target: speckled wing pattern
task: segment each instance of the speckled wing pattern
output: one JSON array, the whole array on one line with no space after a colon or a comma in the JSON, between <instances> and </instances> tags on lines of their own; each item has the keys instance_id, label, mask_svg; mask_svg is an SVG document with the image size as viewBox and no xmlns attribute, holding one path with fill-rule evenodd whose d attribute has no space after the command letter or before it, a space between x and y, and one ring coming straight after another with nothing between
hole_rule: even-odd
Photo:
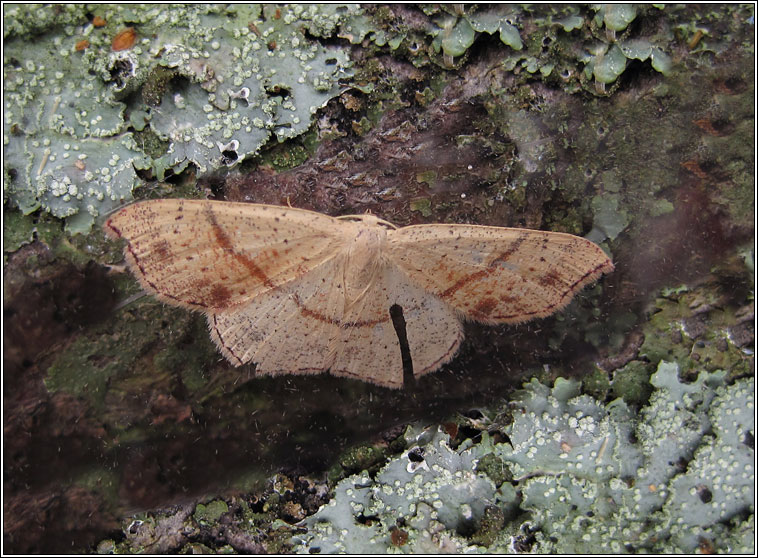
<instances>
[{"instance_id":1,"label":"speckled wing pattern","mask_svg":"<svg viewBox=\"0 0 758 558\"><path fill-rule=\"evenodd\" d=\"M330 372L336 375L356 378L391 387L401 387L403 383L403 368L400 344L390 316L390 308L396 304L402 308L415 378L436 370L454 356L463 338L463 329L460 321L448 306L413 283L390 262L383 262L369 288L359 300L346 311L336 352L337 356Z\"/></svg>"},{"instance_id":2,"label":"speckled wing pattern","mask_svg":"<svg viewBox=\"0 0 758 558\"><path fill-rule=\"evenodd\" d=\"M166 302L205 312L212 338L224 356L236 366L254 361L260 374L329 372L390 387L403 386L403 366L400 342L389 311L394 304L402 308L414 377L434 371L454 357L464 336L460 317L490 323L517 322L548 315L566 305L577 291L614 267L601 249L589 241L566 234L505 228L462 225L421 225L397 229L370 216L356 218L357 222L333 218L315 212L275 206L195 200L155 200L128 205L110 217L104 228L111 236L126 238L126 260L144 288Z\"/></svg>"},{"instance_id":3,"label":"speckled wing pattern","mask_svg":"<svg viewBox=\"0 0 758 558\"><path fill-rule=\"evenodd\" d=\"M211 311L238 306L297 277L301 277L333 255L340 247L340 237L334 226L334 219L325 215L283 207L197 200L161 199L132 204L111 215L103 227L111 237L127 239L125 253L127 261L143 287L166 302L203 311Z\"/></svg>"},{"instance_id":4,"label":"speckled wing pattern","mask_svg":"<svg viewBox=\"0 0 758 558\"><path fill-rule=\"evenodd\" d=\"M406 227L389 232L390 259L418 286L437 296L471 320L487 323L516 323L547 316L566 306L577 292L603 274L614 270L613 264L600 247L588 240L568 234L524 229L470 225L433 224Z\"/></svg>"}]
</instances>

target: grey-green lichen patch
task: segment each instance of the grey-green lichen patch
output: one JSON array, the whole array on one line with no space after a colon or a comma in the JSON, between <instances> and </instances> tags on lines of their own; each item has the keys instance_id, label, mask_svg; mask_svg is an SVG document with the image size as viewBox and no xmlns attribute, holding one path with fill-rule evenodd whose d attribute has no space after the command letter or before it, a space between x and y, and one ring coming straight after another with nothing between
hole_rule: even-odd
<instances>
[{"instance_id":1,"label":"grey-green lichen patch","mask_svg":"<svg viewBox=\"0 0 758 558\"><path fill-rule=\"evenodd\" d=\"M204 34L189 41L173 38L165 43L161 63L176 70L186 78L168 86L159 106L152 111L152 127L172 144L167 155L171 166L190 159L202 170L223 166L231 166L256 152L271 136L280 141L302 133L309 126L312 113L340 90L337 80L349 76L347 55L341 49L329 49L306 39L300 31L301 26L308 25L318 37L329 33L342 17L335 6L327 7L296 5L282 8L237 6L231 9L236 17L231 21L226 13L208 13L195 16Z\"/></svg>"},{"instance_id":2,"label":"grey-green lichen patch","mask_svg":"<svg viewBox=\"0 0 758 558\"><path fill-rule=\"evenodd\" d=\"M729 421L730 433L715 434L725 446L715 453L710 433L715 425L712 416L721 414L721 405L738 405L752 409L752 380L745 380L730 386L722 385L724 373L703 373L691 385L679 382L676 364L662 362L651 379L656 390L638 420L634 420L625 404L618 400L603 408L584 396L575 396L557 384L550 393L536 385L527 387L532 398L521 401L527 415L517 414L511 432L518 433L523 427L535 437L530 441L521 435L511 450L522 468L524 502L521 507L533 511L532 521L542 527L536 535L540 552L589 552L604 540L613 551L691 552L698 548L699 537L708 537L714 546L726 550L718 537L709 537L704 528L715 528L714 534L724 533L719 524L752 512L752 488L737 490L689 508L686 514L680 502L682 478L699 478L708 482L723 480L722 468L729 468L743 480L753 478L753 451L742 442L752 427L752 419ZM543 457L545 444L553 448L553 453ZM564 466L554 466L554 452ZM501 454L508 462L510 450ZM708 464L698 465L700 455Z\"/></svg>"},{"instance_id":3,"label":"grey-green lichen patch","mask_svg":"<svg viewBox=\"0 0 758 558\"><path fill-rule=\"evenodd\" d=\"M715 396L708 413L711 431L695 452L686 472L674 478L671 484L671 495L663 509L676 519L671 548L684 547L695 548L702 537L706 536L710 539L722 536L727 531L721 523L732 520L750 512L749 503L754 499L754 451L753 447L754 431L754 388L752 380L743 379L730 386L719 386L715 391ZM744 520L737 523L748 523Z\"/></svg>"},{"instance_id":4,"label":"grey-green lichen patch","mask_svg":"<svg viewBox=\"0 0 758 558\"><path fill-rule=\"evenodd\" d=\"M99 78L90 74L81 54L73 50L73 37L63 34L30 42L17 39L6 43L4 51L4 128L3 133L5 186L4 197L11 200L25 215L41 208L61 218L77 215L77 219L68 221L70 232L83 232L89 229L95 217L129 198L137 179L135 169L146 165L123 121L124 105L113 100L106 84Z\"/></svg>"},{"instance_id":5,"label":"grey-green lichen patch","mask_svg":"<svg viewBox=\"0 0 758 558\"><path fill-rule=\"evenodd\" d=\"M84 8L62 10L59 25L36 12L57 13L56 7L5 7L4 82L4 197L26 215L40 208L66 220L70 233L87 232L97 217L128 200L139 181L136 170L149 169L161 180L169 169L176 174L193 162L201 171L234 165L258 151L270 138L280 142L307 130L313 113L340 90L339 79L350 75L348 57L343 49L323 46L308 36L330 37L339 22L355 7L302 5L282 7L254 5L222 6L114 5L100 6L94 11L108 23L103 27L93 27ZM125 25L136 29L137 40L131 48L113 52L110 39ZM24 23L24 18L37 17L47 22L38 29L46 33L31 37L35 30ZM151 133L167 143L152 141ZM85 39L83 50L75 46Z\"/></svg>"},{"instance_id":6,"label":"grey-green lichen patch","mask_svg":"<svg viewBox=\"0 0 758 558\"><path fill-rule=\"evenodd\" d=\"M345 478L336 486L334 499L302 523L308 530L306 534L294 536L295 550L303 553L316 552L379 553L391 548L401 552L420 553L452 552L470 550L471 545L459 533L474 530L484 516L486 507L500 500L495 485L485 474L475 472L476 452L464 449L454 450L450 448L448 435L440 428L424 429L414 428L405 433L410 447L382 468L373 479L365 472ZM400 528L405 534L402 538L391 533Z\"/></svg>"},{"instance_id":7,"label":"grey-green lichen patch","mask_svg":"<svg viewBox=\"0 0 758 558\"><path fill-rule=\"evenodd\" d=\"M614 552L694 552L705 545L717 551L752 553L754 454L753 379L744 379L727 386L724 372L702 372L693 383L681 383L675 363L661 362L651 379L654 392L638 417L621 399L604 404L580 392L578 381L558 379L552 389L532 380L507 406L513 421L501 429L509 441L497 443L484 431L480 442L464 441L454 451L442 429L410 429L405 435L410 446L398 457L392 459L373 477L364 472L341 480L331 501L303 522L292 542L300 553L469 552L513 552L527 531L532 537L528 551L539 553L587 553L602 546ZM508 472L491 476L491 470Z\"/></svg>"},{"instance_id":8,"label":"grey-green lichen patch","mask_svg":"<svg viewBox=\"0 0 758 558\"><path fill-rule=\"evenodd\" d=\"M622 205L619 194L611 193L596 195L592 200L592 208L594 215L593 228L586 237L594 242L599 243L607 239L614 240L629 224L631 220L626 210L620 208L624 206Z\"/></svg>"},{"instance_id":9,"label":"grey-green lichen patch","mask_svg":"<svg viewBox=\"0 0 758 558\"><path fill-rule=\"evenodd\" d=\"M629 25L639 18L661 18L661 10L650 6L639 7L625 4L599 5L590 6L562 5L531 5L527 6L501 5L423 7L431 22L426 29L427 36L432 38L429 55L439 52L442 66L450 68L459 66L477 37L483 34L496 36L510 48L503 60L503 66L517 73L535 74L572 90L578 85L597 94L605 95L614 91L618 79L626 69L629 59L648 63L656 71L667 75L672 70L672 59L667 53L671 48L671 33L663 30L652 31L656 26L639 26L643 33ZM412 40L407 32L390 29L380 31L383 45L394 30L401 42ZM378 37L371 35L367 19L363 16L360 34L351 33L350 37L368 37L377 44Z\"/></svg>"},{"instance_id":10,"label":"grey-green lichen patch","mask_svg":"<svg viewBox=\"0 0 758 558\"><path fill-rule=\"evenodd\" d=\"M597 12L596 19L602 18L602 21L606 28L614 32L625 30L628 26L637 16L637 7L631 4L606 4L599 7Z\"/></svg>"},{"instance_id":11,"label":"grey-green lichen patch","mask_svg":"<svg viewBox=\"0 0 758 558\"><path fill-rule=\"evenodd\" d=\"M79 25L85 19L89 8L82 4L60 4L55 9L37 4L17 4L5 3L3 7L3 38L7 39L20 36L34 37L41 32L45 32L62 25L70 26Z\"/></svg>"}]
</instances>

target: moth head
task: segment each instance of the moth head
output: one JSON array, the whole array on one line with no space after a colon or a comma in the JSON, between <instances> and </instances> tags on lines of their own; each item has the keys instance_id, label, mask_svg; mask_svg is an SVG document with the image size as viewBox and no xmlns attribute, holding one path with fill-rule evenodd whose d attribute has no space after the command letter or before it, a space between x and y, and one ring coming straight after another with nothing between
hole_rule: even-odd
<instances>
[{"instance_id":1,"label":"moth head","mask_svg":"<svg viewBox=\"0 0 758 558\"><path fill-rule=\"evenodd\" d=\"M372 214L367 213L362 215L346 215L337 217L337 219L353 222L357 222L369 227L381 227L390 230L394 230L398 228L393 224L377 217Z\"/></svg>"}]
</instances>

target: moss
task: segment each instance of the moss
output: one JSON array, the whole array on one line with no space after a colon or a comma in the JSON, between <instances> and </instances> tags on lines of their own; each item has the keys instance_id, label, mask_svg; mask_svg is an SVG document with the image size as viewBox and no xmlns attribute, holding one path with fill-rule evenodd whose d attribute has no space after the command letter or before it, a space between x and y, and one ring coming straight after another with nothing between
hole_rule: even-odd
<instances>
[{"instance_id":1,"label":"moss","mask_svg":"<svg viewBox=\"0 0 758 558\"><path fill-rule=\"evenodd\" d=\"M85 470L75 478L72 484L83 487L96 494L110 507L117 508L119 501L119 479L117 473L105 467L98 467Z\"/></svg>"},{"instance_id":2,"label":"moss","mask_svg":"<svg viewBox=\"0 0 758 558\"><path fill-rule=\"evenodd\" d=\"M373 128L373 124L369 119L364 116L358 121L352 121L352 127L353 131L359 136L365 136Z\"/></svg>"},{"instance_id":3,"label":"moss","mask_svg":"<svg viewBox=\"0 0 758 558\"><path fill-rule=\"evenodd\" d=\"M485 508L484 513L480 521L479 527L475 533L471 536L471 542L476 545L487 547L492 546L505 524L506 518L502 508L492 505Z\"/></svg>"},{"instance_id":4,"label":"moss","mask_svg":"<svg viewBox=\"0 0 758 558\"><path fill-rule=\"evenodd\" d=\"M594 369L582 378L582 385L583 391L600 400L605 400L607 393L612 386L607 373L596 366Z\"/></svg>"},{"instance_id":5,"label":"moss","mask_svg":"<svg viewBox=\"0 0 758 558\"><path fill-rule=\"evenodd\" d=\"M653 366L649 364L639 361L633 361L614 371L611 392L613 396L622 398L630 405L642 406L647 403L654 387L650 384L650 376L653 371Z\"/></svg>"},{"instance_id":6,"label":"moss","mask_svg":"<svg viewBox=\"0 0 758 558\"><path fill-rule=\"evenodd\" d=\"M4 253L11 253L17 250L22 246L33 241L35 225L33 217L23 215L20 211L10 210L4 206L3 211L3 247Z\"/></svg>"},{"instance_id":7,"label":"moss","mask_svg":"<svg viewBox=\"0 0 758 558\"><path fill-rule=\"evenodd\" d=\"M174 309L163 310L162 306L148 301L123 312L115 330L111 322L98 325L76 339L59 355L48 369L45 384L50 391L62 391L86 398L94 408L100 411L104 410L106 397L121 399L131 393L145 393L151 385L171 383L175 368L162 369L151 364L147 367L138 363L156 349L156 340L159 346L174 346L170 351L182 351L180 340L192 326L195 317L182 310ZM157 362L164 364L170 363L173 359L167 354ZM209 343L203 342L200 346L212 350ZM200 367L202 360L194 365ZM183 360L189 356L179 356ZM117 377L119 382L112 383Z\"/></svg>"},{"instance_id":8,"label":"moss","mask_svg":"<svg viewBox=\"0 0 758 558\"><path fill-rule=\"evenodd\" d=\"M169 81L173 78L179 76L175 70L159 66L152 69L149 73L142 88L142 97L145 104L149 106L159 106L167 88Z\"/></svg>"},{"instance_id":9,"label":"moss","mask_svg":"<svg viewBox=\"0 0 758 558\"><path fill-rule=\"evenodd\" d=\"M276 171L281 171L297 167L308 159L309 155L308 150L304 147L296 143L291 143L287 143L278 145L268 152L261 158L264 164L269 163Z\"/></svg>"},{"instance_id":10,"label":"moss","mask_svg":"<svg viewBox=\"0 0 758 558\"><path fill-rule=\"evenodd\" d=\"M674 211L674 207L673 203L666 199L655 200L650 209L650 216L656 217L672 213Z\"/></svg>"},{"instance_id":11,"label":"moss","mask_svg":"<svg viewBox=\"0 0 758 558\"><path fill-rule=\"evenodd\" d=\"M436 98L436 94L432 90L430 87L426 87L423 91L416 92L415 96L415 100L419 105L423 107L427 106Z\"/></svg>"},{"instance_id":12,"label":"moss","mask_svg":"<svg viewBox=\"0 0 758 558\"><path fill-rule=\"evenodd\" d=\"M218 522L221 516L229 511L229 508L227 504L224 500L214 500L206 504L197 504L193 517L200 525L209 525Z\"/></svg>"},{"instance_id":13,"label":"moss","mask_svg":"<svg viewBox=\"0 0 758 558\"><path fill-rule=\"evenodd\" d=\"M501 459L493 453L488 453L479 459L476 466L476 471L486 474L493 482L497 486L499 486L506 482L509 482L513 480L512 474L507 464Z\"/></svg>"},{"instance_id":14,"label":"moss","mask_svg":"<svg viewBox=\"0 0 758 558\"><path fill-rule=\"evenodd\" d=\"M103 404L108 380L118 372L118 367L113 365L102 367L94 367L90 363L98 359L99 355L98 348L86 340L82 339L69 347L67 351L58 357L54 363L47 371L48 376L45 382L47 389L51 391L64 390L75 395L87 397L92 405L100 409Z\"/></svg>"},{"instance_id":15,"label":"moss","mask_svg":"<svg viewBox=\"0 0 758 558\"><path fill-rule=\"evenodd\" d=\"M158 159L166 154L171 143L161 138L152 128L146 127L141 131L135 132L134 137L135 141L140 147L145 154L154 159Z\"/></svg>"},{"instance_id":16,"label":"moss","mask_svg":"<svg viewBox=\"0 0 758 558\"><path fill-rule=\"evenodd\" d=\"M384 451L379 448L371 446L360 446L347 450L339 460L340 464L345 471L350 474L365 470L369 470L382 463L385 457Z\"/></svg>"},{"instance_id":17,"label":"moss","mask_svg":"<svg viewBox=\"0 0 758 558\"><path fill-rule=\"evenodd\" d=\"M418 198L410 201L409 206L411 211L418 211L423 217L428 217L432 215L432 206L430 198Z\"/></svg>"},{"instance_id":18,"label":"moss","mask_svg":"<svg viewBox=\"0 0 758 558\"><path fill-rule=\"evenodd\" d=\"M645 328L645 338L639 353L653 362L665 359L677 361L685 374L697 370L729 370L731 377L739 377L751 373L751 356L732 341L730 331L739 324L733 308L724 308L721 301L724 294L716 284L708 284L691 290L683 291L670 291L669 297L656 299L656 311Z\"/></svg>"}]
</instances>

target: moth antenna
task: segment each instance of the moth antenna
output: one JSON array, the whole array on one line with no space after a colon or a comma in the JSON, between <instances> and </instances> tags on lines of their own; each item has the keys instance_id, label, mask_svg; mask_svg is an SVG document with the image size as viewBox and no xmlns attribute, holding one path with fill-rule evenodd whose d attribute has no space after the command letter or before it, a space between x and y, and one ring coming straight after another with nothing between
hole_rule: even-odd
<instances>
[{"instance_id":1,"label":"moth antenna","mask_svg":"<svg viewBox=\"0 0 758 558\"><path fill-rule=\"evenodd\" d=\"M141 291L130 296L120 302L115 306L113 310L117 311L125 307L149 294L146 290L141 290Z\"/></svg>"}]
</instances>

